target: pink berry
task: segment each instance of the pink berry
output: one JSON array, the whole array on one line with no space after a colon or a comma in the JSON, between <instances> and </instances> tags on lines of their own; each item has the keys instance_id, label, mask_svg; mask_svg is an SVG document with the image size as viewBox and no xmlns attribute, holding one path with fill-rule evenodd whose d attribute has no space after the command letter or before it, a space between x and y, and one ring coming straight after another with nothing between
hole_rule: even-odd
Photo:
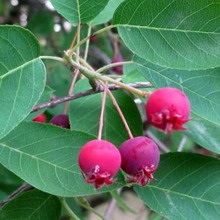
<instances>
[{"instance_id":1,"label":"pink berry","mask_svg":"<svg viewBox=\"0 0 220 220\"><path fill-rule=\"evenodd\" d=\"M118 74L121 75L123 74L123 67L121 64L120 66L116 66L112 68L113 71ZM114 58L111 62L111 63L124 62L124 59L121 57L116 57L118 58Z\"/></svg>"},{"instance_id":2,"label":"pink berry","mask_svg":"<svg viewBox=\"0 0 220 220\"><path fill-rule=\"evenodd\" d=\"M51 124L65 128L69 129L70 127L69 119L68 115L64 114L61 114L54 116L50 121Z\"/></svg>"},{"instance_id":3,"label":"pink berry","mask_svg":"<svg viewBox=\"0 0 220 220\"><path fill-rule=\"evenodd\" d=\"M37 116L32 120L35 122L45 123L46 121L46 115L45 114L41 114Z\"/></svg>"},{"instance_id":4,"label":"pink berry","mask_svg":"<svg viewBox=\"0 0 220 220\"><path fill-rule=\"evenodd\" d=\"M181 91L175 88L168 87L166 88L162 88L155 91L151 94L147 102L146 106L146 110L147 118L150 124L170 134L173 130L185 130L184 126L182 125L191 119L189 119L190 111L190 103L186 95Z\"/></svg>"},{"instance_id":5,"label":"pink berry","mask_svg":"<svg viewBox=\"0 0 220 220\"><path fill-rule=\"evenodd\" d=\"M158 148L154 141L146 137L135 137L135 138L127 140L128 141L123 142L119 149L121 156L121 161L122 159L121 166L122 170L128 174L127 180L128 182L137 183L142 186L143 186L149 183L149 181L153 180L153 174L156 170L157 169L160 157L160 153Z\"/></svg>"},{"instance_id":6,"label":"pink berry","mask_svg":"<svg viewBox=\"0 0 220 220\"><path fill-rule=\"evenodd\" d=\"M84 177L87 183L91 183L94 184L95 188L100 188L104 184L110 185L114 182L113 177L118 171L120 169L121 161L121 157L119 152L117 148L111 143L107 141L103 140L92 140L85 144L81 149L79 153L78 160L79 165L82 171Z\"/></svg>"}]
</instances>

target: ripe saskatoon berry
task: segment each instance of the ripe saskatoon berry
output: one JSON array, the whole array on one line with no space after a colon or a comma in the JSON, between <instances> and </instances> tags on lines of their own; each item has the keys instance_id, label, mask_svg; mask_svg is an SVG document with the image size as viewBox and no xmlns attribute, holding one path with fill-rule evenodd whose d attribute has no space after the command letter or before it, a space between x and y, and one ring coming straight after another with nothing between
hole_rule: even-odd
<instances>
[{"instance_id":1,"label":"ripe saskatoon berry","mask_svg":"<svg viewBox=\"0 0 220 220\"><path fill-rule=\"evenodd\" d=\"M146 137L143 137L139 136L141 137L136 137L123 142L119 149L121 156L121 161L122 159L121 166L122 170L124 171L128 174L127 181L127 182L138 183L139 185L143 186L149 183L149 181L153 180L153 174L156 170L157 169L160 157L160 153L158 148L154 141Z\"/></svg>"},{"instance_id":2,"label":"ripe saskatoon berry","mask_svg":"<svg viewBox=\"0 0 220 220\"><path fill-rule=\"evenodd\" d=\"M186 95L181 91L175 88L168 87L166 88L162 88L155 91L151 94L146 104L146 110L147 118L150 124L170 134L173 130L185 130L184 126L182 125L191 119L189 119L190 111L190 103Z\"/></svg>"},{"instance_id":3,"label":"ripe saskatoon berry","mask_svg":"<svg viewBox=\"0 0 220 220\"><path fill-rule=\"evenodd\" d=\"M50 121L51 124L65 128L69 129L70 127L69 119L68 115L64 114L61 114L54 116Z\"/></svg>"},{"instance_id":4,"label":"ripe saskatoon berry","mask_svg":"<svg viewBox=\"0 0 220 220\"><path fill-rule=\"evenodd\" d=\"M116 66L112 68L113 71L118 74L121 75L123 74L123 67L121 64L120 66ZM110 62L113 63L122 62L125 60L121 57L117 57L115 58Z\"/></svg>"},{"instance_id":5,"label":"ripe saskatoon berry","mask_svg":"<svg viewBox=\"0 0 220 220\"><path fill-rule=\"evenodd\" d=\"M32 120L35 122L45 123L46 121L46 115L45 114L41 114L37 116Z\"/></svg>"},{"instance_id":6,"label":"ripe saskatoon berry","mask_svg":"<svg viewBox=\"0 0 220 220\"><path fill-rule=\"evenodd\" d=\"M117 148L111 143L107 141L103 140L94 140L87 142L81 149L78 156L78 162L81 169L84 177L87 183L91 183L94 184L95 188L100 188L104 184L110 185L111 184L116 180L111 179L118 171L120 169L121 161L121 157L119 152Z\"/></svg>"}]
</instances>

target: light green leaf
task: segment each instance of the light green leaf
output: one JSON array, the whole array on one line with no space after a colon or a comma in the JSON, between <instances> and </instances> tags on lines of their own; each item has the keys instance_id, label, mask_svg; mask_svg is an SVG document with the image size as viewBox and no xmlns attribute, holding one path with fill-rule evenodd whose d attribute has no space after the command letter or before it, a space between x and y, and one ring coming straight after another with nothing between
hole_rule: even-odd
<instances>
[{"instance_id":1,"label":"light green leaf","mask_svg":"<svg viewBox=\"0 0 220 220\"><path fill-rule=\"evenodd\" d=\"M142 72L148 81L149 80L156 88L163 87L176 87L180 89L185 92L189 99L191 103L192 114L192 118L191 122L187 123L186 126L189 125L190 130L187 133L198 143L202 146L216 153L220 153L220 136L219 138L220 129L220 68L210 69L211 70L190 71L192 72L187 71L175 70L162 67L155 65L135 56L134 61L138 64L137 66L138 70Z\"/></svg>"},{"instance_id":2,"label":"light green leaf","mask_svg":"<svg viewBox=\"0 0 220 220\"><path fill-rule=\"evenodd\" d=\"M93 135L97 137L99 125L99 120L101 111L102 93L93 95L87 96L79 99L73 100L71 103L69 112L70 116L71 128L76 130L80 130ZM105 111L104 116L104 122L102 138L111 142L118 146L124 141L128 139L128 135L123 123L109 96L107 96ZM138 136L142 135L142 123L140 115L136 105L133 100L131 96L122 91L115 91L113 93L124 115L133 135ZM88 80L81 80L76 84L74 92L83 91L91 87L88 83Z\"/></svg>"},{"instance_id":3,"label":"light green leaf","mask_svg":"<svg viewBox=\"0 0 220 220\"><path fill-rule=\"evenodd\" d=\"M40 52L40 48L36 38L29 31L17 26L0 26L0 100L0 119L1 123L0 130L0 138L4 137L7 134L23 120L30 112L41 96L45 87L46 75L44 64L39 58Z\"/></svg>"},{"instance_id":4,"label":"light green leaf","mask_svg":"<svg viewBox=\"0 0 220 220\"><path fill-rule=\"evenodd\" d=\"M162 155L160 164L158 170L154 175L155 179L148 186L144 187L135 186L134 188L138 196L153 210L171 220L180 219L178 220L195 219L203 220L212 219L220 219L220 199L219 195L220 181L220 160L196 154L180 153L170 153L168 154Z\"/></svg>"},{"instance_id":5,"label":"light green leaf","mask_svg":"<svg viewBox=\"0 0 220 220\"><path fill-rule=\"evenodd\" d=\"M60 220L61 206L60 202L58 198L52 195L47 194L38 190L34 189L35 190L28 191L24 193L17 197L7 204L1 209L0 210L0 219L15 220L27 219L30 220L42 219L49 220Z\"/></svg>"},{"instance_id":6,"label":"light green leaf","mask_svg":"<svg viewBox=\"0 0 220 220\"><path fill-rule=\"evenodd\" d=\"M108 22L111 18L112 19L114 13L116 9L124 0L109 0L109 1L105 8L90 22L90 25L97 25Z\"/></svg>"},{"instance_id":7,"label":"light green leaf","mask_svg":"<svg viewBox=\"0 0 220 220\"><path fill-rule=\"evenodd\" d=\"M85 0L62 0L64 1L56 0L51 0L51 2L56 10L65 18L71 23L74 25L81 23L79 22L86 23L90 21L98 15L104 8L107 4L109 0L101 0L103 1L97 0L91 0L93 1Z\"/></svg>"},{"instance_id":8,"label":"light green leaf","mask_svg":"<svg viewBox=\"0 0 220 220\"><path fill-rule=\"evenodd\" d=\"M178 69L194 70L201 69L208 69L220 66L220 31L219 27L220 17L220 6L219 1L205 0L196 2L189 0L157 0L156 2L153 0L126 0L117 9L113 18L113 23L118 26L118 30L120 35L127 46L132 52L150 62L166 67Z\"/></svg>"},{"instance_id":9,"label":"light green leaf","mask_svg":"<svg viewBox=\"0 0 220 220\"><path fill-rule=\"evenodd\" d=\"M95 137L79 131L70 131L70 130L48 124L29 122L23 122L15 129L0 141L0 163L8 169L13 172L21 178L35 187L41 190L55 195L67 197L95 194L112 190L120 187L125 183L122 176L118 175L118 181L109 187L105 186L101 190L96 190L93 185L85 183L78 164L78 154L81 147L90 140L95 139Z\"/></svg>"}]
</instances>

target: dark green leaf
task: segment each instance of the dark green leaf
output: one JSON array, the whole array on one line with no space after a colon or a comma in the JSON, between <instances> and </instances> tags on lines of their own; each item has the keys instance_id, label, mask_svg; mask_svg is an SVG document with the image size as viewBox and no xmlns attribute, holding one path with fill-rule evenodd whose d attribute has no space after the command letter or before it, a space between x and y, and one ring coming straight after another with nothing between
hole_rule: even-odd
<instances>
[{"instance_id":1,"label":"dark green leaf","mask_svg":"<svg viewBox=\"0 0 220 220\"><path fill-rule=\"evenodd\" d=\"M121 187L124 183L123 177L119 175L116 183L109 187L104 186L101 190L96 190L93 185L85 183L78 165L78 153L81 147L87 142L95 137L79 131L72 131L48 124L44 124L31 122L22 123L8 135L0 141L0 162L8 169L35 187L43 191L56 195L69 197L74 196L81 196L100 193L100 192L104 192Z\"/></svg>"},{"instance_id":2,"label":"dark green leaf","mask_svg":"<svg viewBox=\"0 0 220 220\"><path fill-rule=\"evenodd\" d=\"M61 210L61 206L60 202L58 198L52 195L47 194L38 190L35 189L24 193L17 197L7 204L1 209L0 210L0 219L15 220L21 220L25 219L32 220L40 219L51 220L58 220L60 216Z\"/></svg>"},{"instance_id":3,"label":"dark green leaf","mask_svg":"<svg viewBox=\"0 0 220 220\"><path fill-rule=\"evenodd\" d=\"M39 59L40 51L39 45L35 37L28 31L20 27L14 26L9 26L0 26L0 100L0 119L1 123L0 130L0 138L4 137L8 133L22 121L30 112L41 96L45 86L45 76L46 74L43 62Z\"/></svg>"},{"instance_id":4,"label":"dark green leaf","mask_svg":"<svg viewBox=\"0 0 220 220\"><path fill-rule=\"evenodd\" d=\"M116 11L113 19L113 23L118 26L118 30L120 35L127 46L134 53L148 61L162 66L171 68L193 70L214 68L220 66L220 31L219 27L220 17L220 6L219 1L205 0L195 2L190 0L176 0L172 1L168 0L140 0L127 0L120 5Z\"/></svg>"},{"instance_id":5,"label":"dark green leaf","mask_svg":"<svg viewBox=\"0 0 220 220\"><path fill-rule=\"evenodd\" d=\"M219 194L220 184L220 160L196 154L178 153L171 153L162 156L158 171L154 174L155 180L145 187L134 186L135 190L138 195L150 208L171 220L194 219L204 220L211 219L220 219L220 198Z\"/></svg>"}]
</instances>

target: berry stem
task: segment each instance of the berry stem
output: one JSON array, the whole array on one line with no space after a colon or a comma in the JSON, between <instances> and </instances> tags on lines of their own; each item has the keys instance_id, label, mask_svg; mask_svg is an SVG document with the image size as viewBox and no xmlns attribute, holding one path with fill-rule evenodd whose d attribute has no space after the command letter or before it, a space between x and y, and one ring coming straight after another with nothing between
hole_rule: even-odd
<instances>
[{"instance_id":1,"label":"berry stem","mask_svg":"<svg viewBox=\"0 0 220 220\"><path fill-rule=\"evenodd\" d=\"M107 88L108 94L110 97L113 103L113 104L118 112L121 119L124 125L130 139L134 138L133 137L133 136L130 129L128 124L121 110L121 109L118 104L115 98L112 93L109 89L108 90Z\"/></svg>"},{"instance_id":2,"label":"berry stem","mask_svg":"<svg viewBox=\"0 0 220 220\"><path fill-rule=\"evenodd\" d=\"M182 151L187 140L187 137L184 135L181 140L178 147L177 151L180 152Z\"/></svg>"},{"instance_id":3,"label":"berry stem","mask_svg":"<svg viewBox=\"0 0 220 220\"><path fill-rule=\"evenodd\" d=\"M104 122L103 124L104 119L104 115L106 100L107 89L107 85L104 85L104 90L102 99L101 112L99 122L99 127L97 139L100 140L102 139L102 134L103 126Z\"/></svg>"},{"instance_id":4,"label":"berry stem","mask_svg":"<svg viewBox=\"0 0 220 220\"><path fill-rule=\"evenodd\" d=\"M62 197L61 196L60 201L64 209L70 218L72 220L80 220L80 219L72 210L67 203L64 197Z\"/></svg>"},{"instance_id":5,"label":"berry stem","mask_svg":"<svg viewBox=\"0 0 220 220\"><path fill-rule=\"evenodd\" d=\"M133 64L133 61L126 61L124 62L118 62L109 64L98 69L96 72L99 73L103 72L114 67L119 66Z\"/></svg>"}]
</instances>

